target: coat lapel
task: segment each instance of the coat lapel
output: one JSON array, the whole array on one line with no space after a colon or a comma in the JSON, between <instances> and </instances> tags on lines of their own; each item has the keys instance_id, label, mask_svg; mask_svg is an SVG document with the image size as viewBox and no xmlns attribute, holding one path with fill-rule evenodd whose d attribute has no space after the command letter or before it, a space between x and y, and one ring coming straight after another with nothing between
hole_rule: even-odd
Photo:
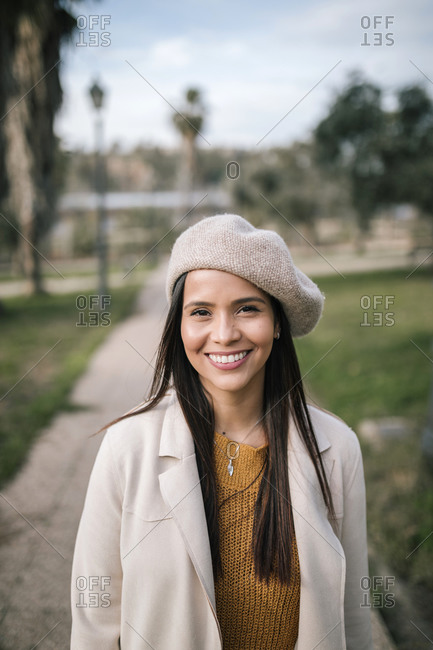
<instances>
[{"instance_id":1,"label":"coat lapel","mask_svg":"<svg viewBox=\"0 0 433 650\"><path fill-rule=\"evenodd\" d=\"M345 571L345 559L343 549L328 520L326 509L314 467L302 441L291 419L289 453L289 483L301 574L301 586L299 632L296 649L301 650L315 648L334 650L345 647L344 637L343 610ZM329 441L323 431L317 430L316 437L329 480L333 465ZM329 594L339 594L339 598L331 599Z\"/></svg>"},{"instance_id":2,"label":"coat lapel","mask_svg":"<svg viewBox=\"0 0 433 650\"><path fill-rule=\"evenodd\" d=\"M208 599L215 611L215 598L212 562L206 519L199 476L197 466L193 440L177 399L173 395L173 399L167 409L162 430L159 455L173 457L179 459L169 470L159 475L160 487L163 496L178 527L199 578L206 592Z\"/></svg>"}]
</instances>

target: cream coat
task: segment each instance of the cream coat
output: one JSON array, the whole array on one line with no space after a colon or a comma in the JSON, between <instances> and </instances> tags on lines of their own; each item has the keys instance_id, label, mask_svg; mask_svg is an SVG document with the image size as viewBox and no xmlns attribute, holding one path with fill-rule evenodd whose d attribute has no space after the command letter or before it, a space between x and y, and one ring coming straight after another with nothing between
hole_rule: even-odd
<instances>
[{"instance_id":1,"label":"cream coat","mask_svg":"<svg viewBox=\"0 0 433 650\"><path fill-rule=\"evenodd\" d=\"M72 650L215 650L222 649L221 636L215 610L214 584L206 521L192 438L176 398L170 394L154 409L118 423L109 429L101 445L91 477L76 543L72 575ZM300 618L296 650L364 650L371 649L370 610L365 606L367 595L361 590L360 579L368 574L365 523L365 494L361 454L357 437L343 422L328 413L309 407L320 451L329 477L337 518L336 533L329 523L314 468L298 434L291 425L289 452L289 478L301 574Z\"/></svg>"}]
</instances>

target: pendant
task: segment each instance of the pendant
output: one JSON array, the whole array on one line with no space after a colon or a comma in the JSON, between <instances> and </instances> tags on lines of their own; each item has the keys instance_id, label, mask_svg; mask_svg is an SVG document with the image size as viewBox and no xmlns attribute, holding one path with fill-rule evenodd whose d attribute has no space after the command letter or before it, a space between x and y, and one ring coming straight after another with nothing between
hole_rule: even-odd
<instances>
[{"instance_id":1,"label":"pendant","mask_svg":"<svg viewBox=\"0 0 433 650\"><path fill-rule=\"evenodd\" d=\"M238 458L239 454L240 447L239 443L233 441L229 441L227 444L227 450L226 452L229 459L229 463L227 467L230 478L233 474L234 469L232 461L237 458ZM231 451L233 444L235 448L235 450L234 455Z\"/></svg>"}]
</instances>

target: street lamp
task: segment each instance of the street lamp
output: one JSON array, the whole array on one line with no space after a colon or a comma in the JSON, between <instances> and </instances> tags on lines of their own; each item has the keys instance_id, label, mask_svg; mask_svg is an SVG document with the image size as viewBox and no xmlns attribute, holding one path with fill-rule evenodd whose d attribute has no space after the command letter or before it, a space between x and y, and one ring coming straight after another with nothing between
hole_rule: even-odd
<instances>
[{"instance_id":1,"label":"street lamp","mask_svg":"<svg viewBox=\"0 0 433 650\"><path fill-rule=\"evenodd\" d=\"M96 112L95 123L95 153L96 157L95 172L95 187L97 199L97 234L96 243L98 262L98 281L99 309L103 309L104 301L103 296L107 294L107 222L105 204L105 168L103 150L103 125L101 109L103 105L104 92L95 80L89 91Z\"/></svg>"},{"instance_id":2,"label":"street lamp","mask_svg":"<svg viewBox=\"0 0 433 650\"><path fill-rule=\"evenodd\" d=\"M95 81L89 91L94 105L95 109L99 109L102 108L104 95L102 88L96 83Z\"/></svg>"}]
</instances>

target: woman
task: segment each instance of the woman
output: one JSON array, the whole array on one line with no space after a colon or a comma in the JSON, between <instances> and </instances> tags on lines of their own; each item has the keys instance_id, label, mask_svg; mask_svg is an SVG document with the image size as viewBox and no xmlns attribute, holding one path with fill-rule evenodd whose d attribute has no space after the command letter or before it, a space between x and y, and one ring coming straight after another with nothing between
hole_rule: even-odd
<instances>
[{"instance_id":1,"label":"woman","mask_svg":"<svg viewBox=\"0 0 433 650\"><path fill-rule=\"evenodd\" d=\"M263 649L366 649L372 647L368 609L360 580L368 575L365 520L365 496L361 454L355 434L338 418L306 404L292 338L312 331L321 316L324 298L315 284L295 267L284 241L274 232L256 229L238 215L220 215L202 220L184 232L175 243L169 263L167 289L170 306L159 349L150 400L112 424L104 438L91 477L76 544L72 580L72 650L102 649L206 650Z\"/></svg>"}]
</instances>

